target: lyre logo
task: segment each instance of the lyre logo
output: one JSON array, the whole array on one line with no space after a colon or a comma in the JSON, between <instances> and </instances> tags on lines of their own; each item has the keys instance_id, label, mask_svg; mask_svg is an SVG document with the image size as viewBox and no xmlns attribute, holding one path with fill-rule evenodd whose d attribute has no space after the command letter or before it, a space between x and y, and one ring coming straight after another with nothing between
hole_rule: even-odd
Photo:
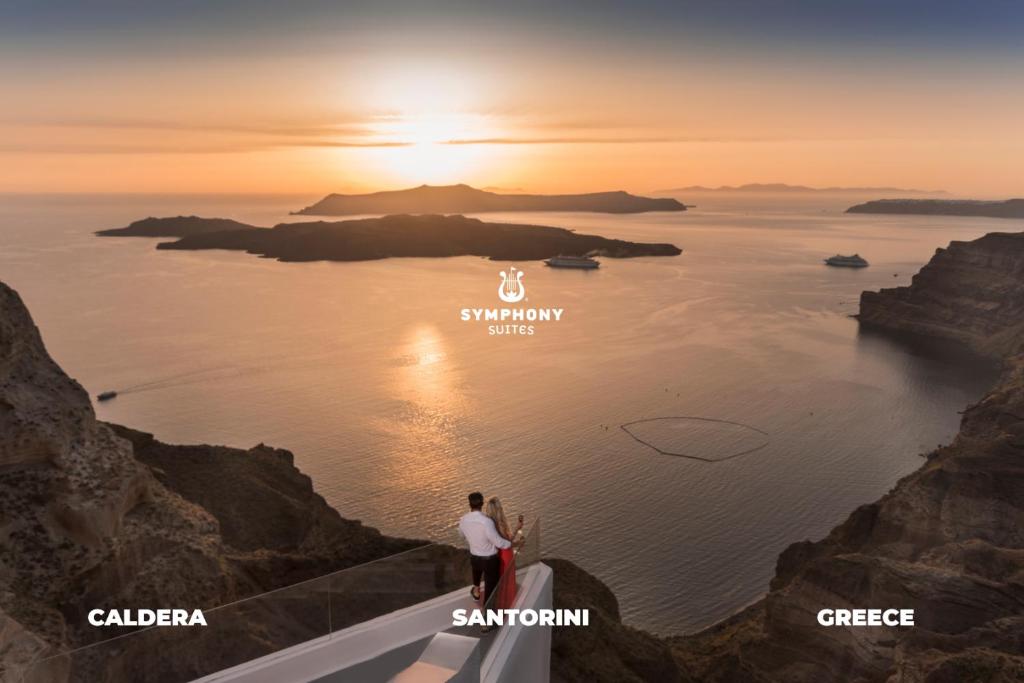
<instances>
[{"instance_id":1,"label":"lyre logo","mask_svg":"<svg viewBox=\"0 0 1024 683\"><path fill-rule=\"evenodd\" d=\"M523 272L511 266L508 273L501 271L500 274L502 281L498 288L499 299L507 303L516 303L523 300L525 296L525 288L521 281L523 276Z\"/></svg>"},{"instance_id":2,"label":"lyre logo","mask_svg":"<svg viewBox=\"0 0 1024 683\"><path fill-rule=\"evenodd\" d=\"M563 308L538 308L524 305L484 308L460 308L460 319L464 322L487 323L487 333L492 336L532 336L538 328L560 321L564 312ZM498 287L498 294L501 301L511 305L528 301L522 280L524 273L516 268L510 266L507 272L500 271L501 283Z\"/></svg>"}]
</instances>

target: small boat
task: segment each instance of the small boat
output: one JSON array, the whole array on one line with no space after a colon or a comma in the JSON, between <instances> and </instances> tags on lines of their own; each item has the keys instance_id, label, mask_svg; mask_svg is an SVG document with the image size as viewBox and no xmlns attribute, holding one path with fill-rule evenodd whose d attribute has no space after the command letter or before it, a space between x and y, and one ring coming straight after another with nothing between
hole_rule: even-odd
<instances>
[{"instance_id":1,"label":"small boat","mask_svg":"<svg viewBox=\"0 0 1024 683\"><path fill-rule=\"evenodd\" d=\"M564 256L561 255L548 259L544 262L550 267L590 269L595 269L601 266L599 262L589 257L573 256Z\"/></svg>"},{"instance_id":2,"label":"small boat","mask_svg":"<svg viewBox=\"0 0 1024 683\"><path fill-rule=\"evenodd\" d=\"M869 264L865 259L857 254L851 256L837 255L828 258L824 260L825 264L832 266L858 268L867 267Z\"/></svg>"},{"instance_id":3,"label":"small boat","mask_svg":"<svg viewBox=\"0 0 1024 683\"><path fill-rule=\"evenodd\" d=\"M110 391L105 391L97 395L97 401L106 401L110 400L114 398L118 395L117 391L109 390Z\"/></svg>"}]
</instances>

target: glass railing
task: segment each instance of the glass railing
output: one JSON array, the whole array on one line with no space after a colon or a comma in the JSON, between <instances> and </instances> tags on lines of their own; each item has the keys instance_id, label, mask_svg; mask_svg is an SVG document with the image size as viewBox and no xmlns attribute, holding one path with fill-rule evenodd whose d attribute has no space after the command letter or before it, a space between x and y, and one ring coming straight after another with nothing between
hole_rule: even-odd
<instances>
[{"instance_id":1,"label":"glass railing","mask_svg":"<svg viewBox=\"0 0 1024 683\"><path fill-rule=\"evenodd\" d=\"M33 662L21 672L22 683L182 683L318 638L325 637L356 624L456 591L468 588L471 582L469 555L464 549L448 545L432 544L204 611L207 626L148 627ZM516 568L519 573L539 559L539 524L535 521L517 553Z\"/></svg>"}]
</instances>

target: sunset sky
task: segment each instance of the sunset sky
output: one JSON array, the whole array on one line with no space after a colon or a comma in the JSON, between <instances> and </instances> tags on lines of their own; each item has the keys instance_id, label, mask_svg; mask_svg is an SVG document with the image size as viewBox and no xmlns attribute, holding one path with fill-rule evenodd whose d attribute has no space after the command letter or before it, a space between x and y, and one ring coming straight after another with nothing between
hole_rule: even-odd
<instances>
[{"instance_id":1,"label":"sunset sky","mask_svg":"<svg viewBox=\"0 0 1024 683\"><path fill-rule=\"evenodd\" d=\"M640 192L683 186L772 182L941 188L963 196L1024 196L1024 3L1014 2L752 2L509 3L281 2L0 2L0 192L292 192L363 191L455 182L540 192L623 189Z\"/></svg>"}]
</instances>

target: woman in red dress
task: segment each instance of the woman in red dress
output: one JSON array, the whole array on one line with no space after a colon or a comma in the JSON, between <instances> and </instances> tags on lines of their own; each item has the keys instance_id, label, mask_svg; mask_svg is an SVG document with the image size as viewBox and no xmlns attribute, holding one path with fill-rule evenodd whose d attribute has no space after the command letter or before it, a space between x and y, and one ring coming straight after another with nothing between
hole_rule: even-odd
<instances>
[{"instance_id":1,"label":"woman in red dress","mask_svg":"<svg viewBox=\"0 0 1024 683\"><path fill-rule=\"evenodd\" d=\"M520 544L519 539L523 525L523 516L519 515L518 524L514 530L510 528L500 501L497 497L491 496L485 506L485 514L492 519L499 534L504 538L512 543L512 547L499 550L500 570L500 578L494 608L499 609L507 609L513 606L516 596L515 549Z\"/></svg>"}]
</instances>

